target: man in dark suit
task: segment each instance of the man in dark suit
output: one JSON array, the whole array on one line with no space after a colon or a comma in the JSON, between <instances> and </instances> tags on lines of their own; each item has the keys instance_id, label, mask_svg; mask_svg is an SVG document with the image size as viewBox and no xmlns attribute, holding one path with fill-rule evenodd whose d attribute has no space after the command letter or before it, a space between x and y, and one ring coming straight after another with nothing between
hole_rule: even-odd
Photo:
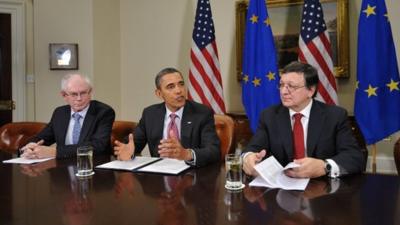
<instances>
[{"instance_id":1,"label":"man in dark suit","mask_svg":"<svg viewBox=\"0 0 400 225\"><path fill-rule=\"evenodd\" d=\"M129 134L129 140L127 144L116 141L115 143L114 152L118 159L123 160L128 160L132 158L134 154L139 154L147 143L152 157L166 157L184 160L189 164L195 166L202 166L219 160L220 156L220 143L215 128L215 124L212 110L205 106L192 101L186 100L186 87L182 76L180 72L173 68L166 68L158 73L155 80L156 88L155 92L156 96L163 100L163 103L153 105L144 109L141 119L133 134Z\"/></svg>"},{"instance_id":2,"label":"man in dark suit","mask_svg":"<svg viewBox=\"0 0 400 225\"><path fill-rule=\"evenodd\" d=\"M335 106L325 104L313 99L316 94L319 80L317 71L310 65L298 62L292 62L283 69L279 87L281 100L281 104L266 109L260 115L258 128L247 147L244 156L244 171L250 175L257 175L253 166L267 156L273 156L284 166L294 160L300 167L284 171L289 177L306 177L311 178L325 175L336 177L347 174L362 172L365 168L365 159L353 135L347 119L347 113L345 109ZM298 138L291 132L296 125L295 116L300 116L297 125L302 135ZM298 155L296 148L304 151Z\"/></svg>"},{"instance_id":3,"label":"man in dark suit","mask_svg":"<svg viewBox=\"0 0 400 225\"><path fill-rule=\"evenodd\" d=\"M55 109L51 119L47 126L26 145L22 148L23 152L22 157L37 158L51 157L64 158L76 156L76 150L79 145L89 145L93 146L94 154L108 153L111 149L110 140L111 131L115 116L115 111L109 106L96 100L91 100L92 86L88 78L79 74L68 74L62 78L61 85L62 89L61 94L68 105L61 106ZM57 146L50 146L55 142Z\"/></svg>"}]
</instances>

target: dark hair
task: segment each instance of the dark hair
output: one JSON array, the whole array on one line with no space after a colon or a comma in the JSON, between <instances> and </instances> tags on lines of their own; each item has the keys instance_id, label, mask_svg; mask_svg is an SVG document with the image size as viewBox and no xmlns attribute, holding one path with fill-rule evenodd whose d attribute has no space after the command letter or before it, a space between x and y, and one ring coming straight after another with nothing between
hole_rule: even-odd
<instances>
[{"instance_id":1,"label":"dark hair","mask_svg":"<svg viewBox=\"0 0 400 225\"><path fill-rule=\"evenodd\" d=\"M317 70L312 66L306 63L295 61L294 61L285 66L282 71L282 74L290 73L292 72L302 74L305 80L305 85L307 89L311 89L311 87L315 87L315 91L313 95L314 98L317 93L317 88L319 80Z\"/></svg>"},{"instance_id":2,"label":"dark hair","mask_svg":"<svg viewBox=\"0 0 400 225\"><path fill-rule=\"evenodd\" d=\"M181 72L174 68L170 67L162 69L160 72L158 72L155 78L155 84L157 89L160 89L161 84L161 80L163 76L167 74L176 73L180 74L181 78L182 76Z\"/></svg>"}]
</instances>

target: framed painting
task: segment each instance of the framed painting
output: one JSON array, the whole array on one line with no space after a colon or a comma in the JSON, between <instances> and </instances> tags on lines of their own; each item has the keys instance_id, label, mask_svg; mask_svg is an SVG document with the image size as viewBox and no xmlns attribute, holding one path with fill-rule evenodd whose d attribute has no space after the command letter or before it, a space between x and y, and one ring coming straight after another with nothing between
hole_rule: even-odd
<instances>
[{"instance_id":1,"label":"framed painting","mask_svg":"<svg viewBox=\"0 0 400 225\"><path fill-rule=\"evenodd\" d=\"M79 65L78 56L78 44L64 43L51 43L50 45L49 43L50 66L50 70L77 70Z\"/></svg>"},{"instance_id":2,"label":"framed painting","mask_svg":"<svg viewBox=\"0 0 400 225\"><path fill-rule=\"evenodd\" d=\"M270 18L277 53L278 65L279 69L281 69L290 62L298 59L298 42L300 33L301 17L303 6L303 0L266 0L268 13ZM331 43L334 68L336 78L349 78L349 45L348 22L348 0L321 0L324 16L325 23L326 23ZM243 52L247 10L248 4L248 0L241 0L236 2L236 33L237 63L237 78L240 82L242 75L242 56Z\"/></svg>"}]
</instances>

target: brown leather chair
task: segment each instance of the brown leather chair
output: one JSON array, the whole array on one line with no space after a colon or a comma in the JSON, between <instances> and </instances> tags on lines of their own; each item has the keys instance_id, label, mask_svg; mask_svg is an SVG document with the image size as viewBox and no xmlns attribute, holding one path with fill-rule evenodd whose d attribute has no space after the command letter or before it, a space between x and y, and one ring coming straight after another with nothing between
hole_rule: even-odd
<instances>
[{"instance_id":1,"label":"brown leather chair","mask_svg":"<svg viewBox=\"0 0 400 225\"><path fill-rule=\"evenodd\" d=\"M40 132L46 125L46 123L38 122L14 122L3 125L0 129L0 150L6 151L12 153L16 153L18 150L20 148L27 144L31 138Z\"/></svg>"},{"instance_id":2,"label":"brown leather chair","mask_svg":"<svg viewBox=\"0 0 400 225\"><path fill-rule=\"evenodd\" d=\"M111 142L113 147L114 145L114 141L117 140L122 142L129 134L134 132L134 130L137 125L137 123L129 121L114 121L111 134Z\"/></svg>"},{"instance_id":3,"label":"brown leather chair","mask_svg":"<svg viewBox=\"0 0 400 225\"><path fill-rule=\"evenodd\" d=\"M214 116L215 122L216 131L220 141L221 161L224 161L225 155L230 152L231 152L233 147L234 127L234 122L232 118L226 115L215 114Z\"/></svg>"},{"instance_id":4,"label":"brown leather chair","mask_svg":"<svg viewBox=\"0 0 400 225\"><path fill-rule=\"evenodd\" d=\"M366 143L361 131L354 116L348 116L348 120L350 124L352 131L353 135L355 138L361 150L365 160L366 163L368 159L368 151ZM364 172L366 168L366 164L364 167Z\"/></svg>"},{"instance_id":5,"label":"brown leather chair","mask_svg":"<svg viewBox=\"0 0 400 225\"><path fill-rule=\"evenodd\" d=\"M393 155L394 153L394 158L398 174L399 176L400 174L400 137L396 142L394 146L394 150Z\"/></svg>"}]
</instances>

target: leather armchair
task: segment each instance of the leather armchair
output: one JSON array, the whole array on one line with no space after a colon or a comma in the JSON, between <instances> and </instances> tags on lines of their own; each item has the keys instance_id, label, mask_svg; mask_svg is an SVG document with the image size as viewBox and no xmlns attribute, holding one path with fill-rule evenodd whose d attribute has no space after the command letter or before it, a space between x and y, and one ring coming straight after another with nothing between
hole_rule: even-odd
<instances>
[{"instance_id":1,"label":"leather armchair","mask_svg":"<svg viewBox=\"0 0 400 225\"><path fill-rule=\"evenodd\" d=\"M111 142L113 147L114 145L114 141L117 140L121 142L123 142L127 136L131 133L133 133L135 128L137 125L137 123L136 122L126 121L114 121L111 134Z\"/></svg>"},{"instance_id":2,"label":"leather armchair","mask_svg":"<svg viewBox=\"0 0 400 225\"><path fill-rule=\"evenodd\" d=\"M30 139L41 131L46 125L46 123L38 122L14 122L3 125L0 129L0 150L6 151L12 153L17 153L18 149L22 147L28 143Z\"/></svg>"},{"instance_id":3,"label":"leather armchair","mask_svg":"<svg viewBox=\"0 0 400 225\"><path fill-rule=\"evenodd\" d=\"M348 116L348 120L350 124L352 131L353 135L355 138L361 150L365 160L366 163L368 159L368 151L366 143L361 131L358 125L354 116ZM364 170L365 172L366 166L366 165L365 163Z\"/></svg>"},{"instance_id":4,"label":"leather armchair","mask_svg":"<svg viewBox=\"0 0 400 225\"><path fill-rule=\"evenodd\" d=\"M225 160L225 155L232 151L233 146L234 128L234 122L232 118L226 115L215 114L214 116L215 122L216 131L218 136L220 140L221 162Z\"/></svg>"}]
</instances>

